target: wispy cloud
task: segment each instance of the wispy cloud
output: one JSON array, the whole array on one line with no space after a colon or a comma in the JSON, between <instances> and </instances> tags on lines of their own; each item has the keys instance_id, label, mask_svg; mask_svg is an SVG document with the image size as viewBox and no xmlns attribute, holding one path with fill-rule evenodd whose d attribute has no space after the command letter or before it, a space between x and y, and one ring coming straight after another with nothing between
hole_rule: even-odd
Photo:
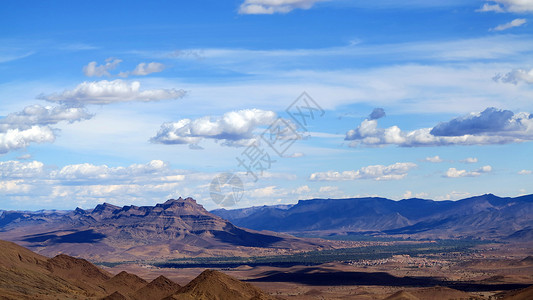
<instances>
[{"instance_id":1,"label":"wispy cloud","mask_svg":"<svg viewBox=\"0 0 533 300\"><path fill-rule=\"evenodd\" d=\"M481 12L494 12L501 13L505 12L520 13L526 13L533 12L533 2L526 0L490 0L483 4L483 6L476 11Z\"/></svg>"},{"instance_id":2,"label":"wispy cloud","mask_svg":"<svg viewBox=\"0 0 533 300\"><path fill-rule=\"evenodd\" d=\"M427 162L438 163L443 162L443 161L438 155L436 156L431 157L427 157L423 160Z\"/></svg>"},{"instance_id":3,"label":"wispy cloud","mask_svg":"<svg viewBox=\"0 0 533 300\"><path fill-rule=\"evenodd\" d=\"M527 23L527 20L525 19L515 19L510 22L503 24L497 26L491 29L491 31L503 31L511 28L518 27L519 27Z\"/></svg>"},{"instance_id":4,"label":"wispy cloud","mask_svg":"<svg viewBox=\"0 0 533 300\"><path fill-rule=\"evenodd\" d=\"M403 179L408 173L410 169L417 167L415 163L405 162L403 163L396 163L388 166L382 165L375 165L364 167L358 170L346 171L338 172L340 171L332 171L312 173L309 178L311 181L349 181L363 179L370 179L379 181L384 180L396 180Z\"/></svg>"},{"instance_id":5,"label":"wispy cloud","mask_svg":"<svg viewBox=\"0 0 533 300\"><path fill-rule=\"evenodd\" d=\"M239 12L241 14L266 14L283 13L287 13L295 9L309 9L318 2L329 1L327 0L246 0L240 5Z\"/></svg>"},{"instance_id":6,"label":"wispy cloud","mask_svg":"<svg viewBox=\"0 0 533 300\"><path fill-rule=\"evenodd\" d=\"M106 63L102 65L98 65L96 61L91 61L88 65L83 67L83 71L86 76L90 77L94 77L111 76L110 72L108 71L113 70L122 62L122 60L114 58L108 58L107 60L106 58Z\"/></svg>"},{"instance_id":7,"label":"wispy cloud","mask_svg":"<svg viewBox=\"0 0 533 300\"><path fill-rule=\"evenodd\" d=\"M470 157L466 158L462 160L460 160L460 162L470 164L477 163L478 161L478 159L474 157Z\"/></svg>"},{"instance_id":8,"label":"wispy cloud","mask_svg":"<svg viewBox=\"0 0 533 300\"><path fill-rule=\"evenodd\" d=\"M117 76L123 77L127 77L132 75L137 76L145 76L154 73L161 72L165 69L165 65L161 63L153 62L149 62L151 63L139 63L133 71L120 72Z\"/></svg>"},{"instance_id":9,"label":"wispy cloud","mask_svg":"<svg viewBox=\"0 0 533 300\"><path fill-rule=\"evenodd\" d=\"M516 69L504 74L498 74L492 78L496 82L500 81L506 83L518 84L519 82L523 82L529 84L533 84L533 69L529 70L523 69Z\"/></svg>"},{"instance_id":10,"label":"wispy cloud","mask_svg":"<svg viewBox=\"0 0 533 300\"><path fill-rule=\"evenodd\" d=\"M106 80L91 82L84 82L80 84L75 88L71 90L66 90L60 94L42 95L38 98L52 102L56 102L68 105L77 106L81 106L89 104L108 104L120 102L124 102L137 101L146 102L170 99L178 99L183 97L187 93L183 90L171 89L140 90L141 85L139 81L128 82L118 79L111 81Z\"/></svg>"}]
</instances>

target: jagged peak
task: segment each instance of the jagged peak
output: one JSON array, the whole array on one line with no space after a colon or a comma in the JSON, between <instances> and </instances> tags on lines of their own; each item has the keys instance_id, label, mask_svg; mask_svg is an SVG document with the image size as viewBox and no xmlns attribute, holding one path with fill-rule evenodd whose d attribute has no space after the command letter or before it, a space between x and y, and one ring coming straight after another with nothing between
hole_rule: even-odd
<instances>
[{"instance_id":1,"label":"jagged peak","mask_svg":"<svg viewBox=\"0 0 533 300\"><path fill-rule=\"evenodd\" d=\"M76 207L76 209L74 211L75 214L85 214L86 212L85 210L79 207Z\"/></svg>"},{"instance_id":2,"label":"jagged peak","mask_svg":"<svg viewBox=\"0 0 533 300\"><path fill-rule=\"evenodd\" d=\"M120 207L106 202L99 204L94 208L92 212L97 212L107 210L113 210L120 209Z\"/></svg>"}]
</instances>

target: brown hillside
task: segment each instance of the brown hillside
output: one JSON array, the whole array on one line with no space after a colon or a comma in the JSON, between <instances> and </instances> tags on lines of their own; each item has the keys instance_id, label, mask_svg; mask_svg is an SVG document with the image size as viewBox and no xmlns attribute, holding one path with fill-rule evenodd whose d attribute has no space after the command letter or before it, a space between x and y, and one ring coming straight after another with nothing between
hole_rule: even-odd
<instances>
[{"instance_id":1,"label":"brown hillside","mask_svg":"<svg viewBox=\"0 0 533 300\"><path fill-rule=\"evenodd\" d=\"M387 300L418 300L420 299L416 297L410 293L405 291L399 291L384 299Z\"/></svg>"},{"instance_id":2,"label":"brown hillside","mask_svg":"<svg viewBox=\"0 0 533 300\"><path fill-rule=\"evenodd\" d=\"M200 300L248 300L252 299L256 300L269 299L273 299L273 298L256 287L250 284L242 282L221 272L212 270L205 270L188 284L171 296L163 299L168 300L187 300L191 299Z\"/></svg>"},{"instance_id":3,"label":"brown hillside","mask_svg":"<svg viewBox=\"0 0 533 300\"><path fill-rule=\"evenodd\" d=\"M529 300L533 299L533 285L529 287L524 289L523 289L511 294L503 299L507 300Z\"/></svg>"},{"instance_id":4,"label":"brown hillside","mask_svg":"<svg viewBox=\"0 0 533 300\"><path fill-rule=\"evenodd\" d=\"M34 253L22 247L10 242L0 241L0 288L1 294L6 299L48 299L52 297L51 295L60 295L64 296L55 298L64 298L69 294L71 298L74 295L90 296L95 295L80 288L74 284L58 276L53 274L47 269L48 259L40 255Z\"/></svg>"},{"instance_id":5,"label":"brown hillside","mask_svg":"<svg viewBox=\"0 0 533 300\"><path fill-rule=\"evenodd\" d=\"M140 289L145 286L148 282L141 278L136 275L127 272L123 271L101 284L105 291L110 294L118 291L121 294L128 297L136 291Z\"/></svg>"},{"instance_id":6,"label":"brown hillside","mask_svg":"<svg viewBox=\"0 0 533 300\"><path fill-rule=\"evenodd\" d=\"M117 291L107 296L102 298L101 300L128 300L128 298L121 294L121 293Z\"/></svg>"},{"instance_id":7,"label":"brown hillside","mask_svg":"<svg viewBox=\"0 0 533 300\"><path fill-rule=\"evenodd\" d=\"M161 299L165 297L169 296L178 291L181 287L180 285L174 282L163 276L160 276L155 279L142 288L136 291L132 296L133 299L143 300L146 299Z\"/></svg>"}]
</instances>

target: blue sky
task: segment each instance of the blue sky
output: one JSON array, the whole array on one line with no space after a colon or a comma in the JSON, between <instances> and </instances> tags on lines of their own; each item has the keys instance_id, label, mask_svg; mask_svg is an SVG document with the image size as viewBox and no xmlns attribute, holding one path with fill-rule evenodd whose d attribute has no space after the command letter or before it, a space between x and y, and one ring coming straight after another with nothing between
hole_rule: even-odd
<instances>
[{"instance_id":1,"label":"blue sky","mask_svg":"<svg viewBox=\"0 0 533 300\"><path fill-rule=\"evenodd\" d=\"M504 0L492 1L452 1L258 0L200 1L7 1L0 12L0 209L57 209L90 208L99 203L150 205L172 198L192 196L210 210L219 207L210 199L210 182L220 173L231 172L243 181L244 195L236 207L295 202L300 199L379 196L397 199L416 197L440 200L453 200L485 193L513 196L532 193L533 149L533 37L530 24L533 11L533 1ZM260 137L274 124L284 124L298 135L275 136L291 146L280 156ZM303 127L285 111L293 103L301 108L301 93L306 92L319 108ZM255 150L255 178L237 161Z\"/></svg>"}]
</instances>

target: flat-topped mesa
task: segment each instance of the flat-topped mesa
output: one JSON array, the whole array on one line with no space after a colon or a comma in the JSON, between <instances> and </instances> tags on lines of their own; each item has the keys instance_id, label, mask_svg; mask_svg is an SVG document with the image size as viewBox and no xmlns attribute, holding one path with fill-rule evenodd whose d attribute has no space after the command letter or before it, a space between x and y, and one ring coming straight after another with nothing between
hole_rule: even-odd
<instances>
[{"instance_id":1,"label":"flat-topped mesa","mask_svg":"<svg viewBox=\"0 0 533 300\"><path fill-rule=\"evenodd\" d=\"M156 204L154 208L158 208L167 211L171 211L180 214L210 214L203 206L199 204L193 198L189 197L184 199L180 197L181 198L175 199L170 199L165 202L161 204Z\"/></svg>"}]
</instances>

